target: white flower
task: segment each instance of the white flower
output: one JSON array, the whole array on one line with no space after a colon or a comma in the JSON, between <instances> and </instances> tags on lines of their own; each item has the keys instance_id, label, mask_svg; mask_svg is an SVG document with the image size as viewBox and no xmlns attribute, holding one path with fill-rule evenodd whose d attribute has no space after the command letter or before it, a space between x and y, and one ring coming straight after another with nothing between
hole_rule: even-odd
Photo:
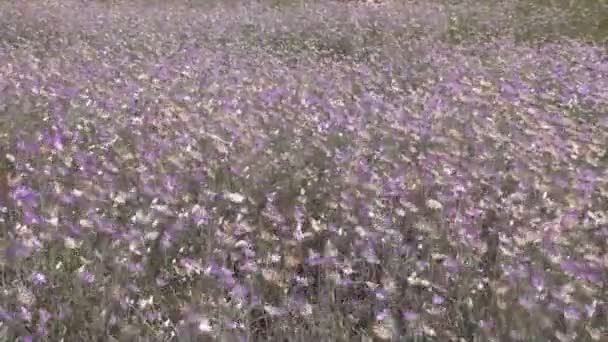
<instances>
[{"instance_id":1,"label":"white flower","mask_svg":"<svg viewBox=\"0 0 608 342\"><path fill-rule=\"evenodd\" d=\"M66 237L64 240L64 246L69 249L74 249L79 248L82 242L76 242L73 238L69 237Z\"/></svg>"},{"instance_id":2,"label":"white flower","mask_svg":"<svg viewBox=\"0 0 608 342\"><path fill-rule=\"evenodd\" d=\"M439 201L433 199L429 199L426 203L427 207L434 210L440 210L444 207L443 206Z\"/></svg>"},{"instance_id":3,"label":"white flower","mask_svg":"<svg viewBox=\"0 0 608 342\"><path fill-rule=\"evenodd\" d=\"M226 198L232 202L235 203L239 204L244 202L245 198L246 197L239 193L226 193Z\"/></svg>"},{"instance_id":4,"label":"white flower","mask_svg":"<svg viewBox=\"0 0 608 342\"><path fill-rule=\"evenodd\" d=\"M212 332L212 328L210 324L210 322L207 318L203 318L199 323L198 328L200 332L207 333Z\"/></svg>"}]
</instances>

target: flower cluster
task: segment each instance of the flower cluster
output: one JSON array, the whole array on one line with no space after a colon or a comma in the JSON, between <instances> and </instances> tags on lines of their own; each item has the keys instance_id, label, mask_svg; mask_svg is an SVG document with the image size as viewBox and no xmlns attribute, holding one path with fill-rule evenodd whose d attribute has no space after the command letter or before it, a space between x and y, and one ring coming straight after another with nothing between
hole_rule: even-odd
<instances>
[{"instance_id":1,"label":"flower cluster","mask_svg":"<svg viewBox=\"0 0 608 342\"><path fill-rule=\"evenodd\" d=\"M604 340L608 333L608 62L605 49L576 39L556 42L522 42L510 31L494 32L491 24L508 26L517 6L504 5L504 18L484 6L471 10L482 33L454 40L454 15L465 9L435 2L350 7L327 1L287 9L255 4L192 7L178 2L145 5L139 2L113 3L46 0L0 4L0 337L40 340L128 339L138 336L153 340L189 339L293 340L316 337L325 340L430 338L440 340Z\"/></svg>"}]
</instances>

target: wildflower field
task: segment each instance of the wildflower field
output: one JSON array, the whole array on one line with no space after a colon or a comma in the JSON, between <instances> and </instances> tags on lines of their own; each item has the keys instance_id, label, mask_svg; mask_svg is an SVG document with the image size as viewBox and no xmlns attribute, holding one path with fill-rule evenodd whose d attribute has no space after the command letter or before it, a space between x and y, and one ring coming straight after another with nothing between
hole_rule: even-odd
<instances>
[{"instance_id":1,"label":"wildflower field","mask_svg":"<svg viewBox=\"0 0 608 342\"><path fill-rule=\"evenodd\" d=\"M608 341L608 3L603 0L409 0L385 0L377 5L329 0L169 1L0 0L0 341L593 341Z\"/></svg>"}]
</instances>

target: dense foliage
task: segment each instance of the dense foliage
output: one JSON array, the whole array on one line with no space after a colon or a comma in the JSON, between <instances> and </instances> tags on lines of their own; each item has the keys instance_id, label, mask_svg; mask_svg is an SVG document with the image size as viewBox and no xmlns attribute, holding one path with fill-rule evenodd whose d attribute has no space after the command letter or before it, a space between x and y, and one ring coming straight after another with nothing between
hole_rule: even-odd
<instances>
[{"instance_id":1,"label":"dense foliage","mask_svg":"<svg viewBox=\"0 0 608 342\"><path fill-rule=\"evenodd\" d=\"M531 1L487 2L385 1L378 7L327 1L270 6L264 3L100 2L50 0L0 2L0 319L0 340L82 341L319 340L606 341L608 329L608 63L602 15L608 13L601 0L575 13L553 4L530 5ZM581 25L562 28L567 21Z\"/></svg>"}]
</instances>

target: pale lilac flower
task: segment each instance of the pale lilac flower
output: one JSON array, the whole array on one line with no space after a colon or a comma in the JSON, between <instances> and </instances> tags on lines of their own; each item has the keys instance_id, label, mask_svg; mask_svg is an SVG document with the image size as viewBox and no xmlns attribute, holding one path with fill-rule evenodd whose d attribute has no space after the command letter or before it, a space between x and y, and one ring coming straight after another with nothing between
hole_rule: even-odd
<instances>
[{"instance_id":1,"label":"pale lilac flower","mask_svg":"<svg viewBox=\"0 0 608 342\"><path fill-rule=\"evenodd\" d=\"M79 280L80 279L83 283L88 284L92 284L95 280L95 275L89 271L83 270L78 273Z\"/></svg>"},{"instance_id":2,"label":"pale lilac flower","mask_svg":"<svg viewBox=\"0 0 608 342\"><path fill-rule=\"evenodd\" d=\"M434 294L432 298L432 303L435 305L440 305L444 303L445 299L443 297L436 294Z\"/></svg>"},{"instance_id":3,"label":"pale lilac flower","mask_svg":"<svg viewBox=\"0 0 608 342\"><path fill-rule=\"evenodd\" d=\"M30 277L30 281L31 280L33 284L40 286L41 285L46 285L47 283L47 277L42 273L38 272L34 272Z\"/></svg>"},{"instance_id":4,"label":"pale lilac flower","mask_svg":"<svg viewBox=\"0 0 608 342\"><path fill-rule=\"evenodd\" d=\"M419 319L419 315L416 313L412 311L404 311L402 315L403 319L409 322L417 321Z\"/></svg>"}]
</instances>

